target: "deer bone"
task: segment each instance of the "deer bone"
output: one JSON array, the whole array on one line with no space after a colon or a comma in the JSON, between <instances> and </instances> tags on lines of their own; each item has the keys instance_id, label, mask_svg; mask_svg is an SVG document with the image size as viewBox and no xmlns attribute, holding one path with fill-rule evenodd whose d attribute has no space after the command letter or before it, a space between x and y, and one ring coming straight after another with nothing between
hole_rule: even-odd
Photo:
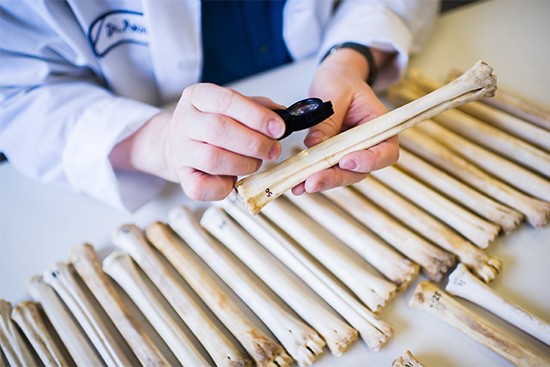
<instances>
[{"instance_id":1,"label":"deer bone","mask_svg":"<svg viewBox=\"0 0 550 367\"><path fill-rule=\"evenodd\" d=\"M480 61L460 77L454 81L424 97L349 130L341 133L315 146L305 150L281 163L260 173L249 176L237 182L235 187L251 213L256 214L267 204L307 178L314 173L336 165L343 156L354 151L368 148L393 136L410 127L414 126L422 121L446 110L468 102L474 100L494 95L496 88L496 79L492 74L492 68L485 63Z\"/></svg>"},{"instance_id":2,"label":"deer bone","mask_svg":"<svg viewBox=\"0 0 550 367\"><path fill-rule=\"evenodd\" d=\"M450 274L448 283L445 289L449 293L467 300L480 306L520 329L550 346L550 325L545 321L532 314L506 299L471 275L471 274L465 266L459 264L455 270Z\"/></svg>"},{"instance_id":3,"label":"deer bone","mask_svg":"<svg viewBox=\"0 0 550 367\"><path fill-rule=\"evenodd\" d=\"M11 318L12 306L10 302L0 299L0 347L7 359L8 363L12 366L31 366L37 363L34 358L30 348Z\"/></svg>"},{"instance_id":4,"label":"deer bone","mask_svg":"<svg viewBox=\"0 0 550 367\"><path fill-rule=\"evenodd\" d=\"M424 367L424 365L418 361L412 353L408 350L406 350L405 354L402 355L393 361L392 366L393 367Z\"/></svg>"},{"instance_id":5,"label":"deer bone","mask_svg":"<svg viewBox=\"0 0 550 367\"><path fill-rule=\"evenodd\" d=\"M426 311L436 317L459 330L477 342L482 344L513 363L518 366L541 367L549 365L550 361L527 346L523 344L487 322L484 318L471 311L440 289L434 284L428 281L424 281L418 285L409 303L410 307Z\"/></svg>"}]
</instances>

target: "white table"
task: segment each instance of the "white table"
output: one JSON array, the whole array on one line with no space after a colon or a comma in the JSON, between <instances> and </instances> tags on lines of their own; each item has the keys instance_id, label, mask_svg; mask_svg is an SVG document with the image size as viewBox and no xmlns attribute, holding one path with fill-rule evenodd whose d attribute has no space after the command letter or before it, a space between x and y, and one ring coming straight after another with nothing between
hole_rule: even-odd
<instances>
[{"instance_id":1,"label":"white table","mask_svg":"<svg viewBox=\"0 0 550 367\"><path fill-rule=\"evenodd\" d=\"M122 213L86 197L62 191L36 183L20 175L8 163L0 166L0 297L15 302L30 299L24 289L24 281L54 261L65 261L69 247L84 241L92 243L103 257L111 250L110 233L122 223L131 222L144 226L155 220L165 220L168 210L178 205L187 204L199 210L201 206L188 201L175 185L169 185L160 196L133 214ZM550 1L490 1L464 7L446 14L438 22L424 52L412 61L413 65L440 79L453 67L465 69L479 59L484 59L495 68L500 86L550 109L550 79L547 65L550 58L550 42L546 39L550 33ZM387 346L379 353L370 353L364 344L360 342L338 360L327 353L315 366L390 366L392 360L407 349L411 349L427 366L507 366L512 364L429 315L406 307L418 279L407 291L398 295L382 313L382 318L394 324L396 333ZM550 227L538 231L525 225L510 236L500 238L491 246L491 252L504 261L504 271L491 286L545 319L550 321L550 291L547 283L550 278ZM313 67L312 60L284 67L234 84L234 88L246 94L268 96L279 102L287 105L304 97ZM488 315L487 317L536 349L550 355L550 349ZM299 137L294 137L286 147L299 141Z\"/></svg>"}]
</instances>

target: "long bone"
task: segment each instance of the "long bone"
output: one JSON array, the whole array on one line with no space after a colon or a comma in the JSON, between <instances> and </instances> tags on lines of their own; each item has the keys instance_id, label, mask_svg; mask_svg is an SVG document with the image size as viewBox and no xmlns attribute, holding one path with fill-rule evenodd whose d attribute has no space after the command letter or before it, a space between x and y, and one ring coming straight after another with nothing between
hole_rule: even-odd
<instances>
[{"instance_id":1,"label":"long bone","mask_svg":"<svg viewBox=\"0 0 550 367\"><path fill-rule=\"evenodd\" d=\"M324 192L323 194L359 221L381 237L388 243L410 259L420 265L425 275L435 281L439 281L447 271L455 262L454 256L446 251L435 246L414 233L389 215L374 205L360 194L348 188L340 188Z\"/></svg>"},{"instance_id":2,"label":"long bone","mask_svg":"<svg viewBox=\"0 0 550 367\"><path fill-rule=\"evenodd\" d=\"M141 324L133 317L128 307L123 301L109 278L102 270L101 265L91 244L82 244L73 247L70 251L69 256L71 262L82 279L102 307L113 322L136 356L143 365L150 366L168 366L169 363L151 340Z\"/></svg>"},{"instance_id":3,"label":"long bone","mask_svg":"<svg viewBox=\"0 0 550 367\"><path fill-rule=\"evenodd\" d=\"M204 214L200 222L208 231L222 242L271 288L278 295L324 338L333 355L341 355L357 339L358 333L342 320L331 310L317 303L312 292L286 269L282 264L278 262L247 233L235 223L219 208L211 207Z\"/></svg>"},{"instance_id":4,"label":"long bone","mask_svg":"<svg viewBox=\"0 0 550 367\"><path fill-rule=\"evenodd\" d=\"M459 264L455 270L450 274L448 283L445 290L454 295L465 299L482 307L496 315L502 319L515 326L550 346L550 325L545 321L532 314L510 301L501 296L490 287L482 283L471 274L465 266Z\"/></svg>"},{"instance_id":5,"label":"long bone","mask_svg":"<svg viewBox=\"0 0 550 367\"><path fill-rule=\"evenodd\" d=\"M409 303L410 307L426 311L443 321L459 330L477 342L482 344L513 363L518 366L541 367L549 365L550 361L529 347L523 344L489 323L482 317L468 309L442 290L432 283L428 281L424 281L418 285Z\"/></svg>"},{"instance_id":6,"label":"long bone","mask_svg":"<svg viewBox=\"0 0 550 367\"><path fill-rule=\"evenodd\" d=\"M180 363L184 366L194 367L207 366L209 363L202 355L200 351L193 345L193 341L189 338L175 322L158 299L156 294L151 290L129 255L120 251L114 251L105 258L103 262L103 270L120 285L122 289L126 292L166 343Z\"/></svg>"},{"instance_id":7,"label":"long bone","mask_svg":"<svg viewBox=\"0 0 550 367\"><path fill-rule=\"evenodd\" d=\"M392 362L392 367L424 367L424 365L418 361L412 353L408 350L404 353L404 354L400 356Z\"/></svg>"},{"instance_id":8,"label":"long bone","mask_svg":"<svg viewBox=\"0 0 550 367\"><path fill-rule=\"evenodd\" d=\"M546 201L550 201L550 180L539 175L519 165L475 144L455 133L432 121L427 121L416 128L427 134L447 147L470 161L487 172L507 183L518 188L524 192L530 195Z\"/></svg>"},{"instance_id":9,"label":"long bone","mask_svg":"<svg viewBox=\"0 0 550 367\"><path fill-rule=\"evenodd\" d=\"M258 174L247 177L236 183L235 187L250 211L255 214L265 205L301 182L314 173L336 165L345 154L355 151L368 148L389 138L410 127L414 126L422 121L446 110L471 101L494 95L496 88L496 80L492 73L492 68L483 62L478 62L469 70L456 80L424 97L349 130L327 140L311 148L307 149L279 164Z\"/></svg>"},{"instance_id":10,"label":"long bone","mask_svg":"<svg viewBox=\"0 0 550 367\"><path fill-rule=\"evenodd\" d=\"M434 216L438 218L454 229L480 248L487 248L490 242L495 239L499 232L500 228L492 223L481 218L456 204L442 195L393 166L391 166L376 172L371 172L372 176Z\"/></svg>"},{"instance_id":11,"label":"long bone","mask_svg":"<svg viewBox=\"0 0 550 367\"><path fill-rule=\"evenodd\" d=\"M531 197L506 184L490 175L454 153L449 149L423 133L414 129L403 132L400 136L400 142L404 147L471 186L493 198L507 205L525 215L529 223L535 227L541 227L546 224L550 215L550 204L540 200Z\"/></svg>"},{"instance_id":12,"label":"long bone","mask_svg":"<svg viewBox=\"0 0 550 367\"><path fill-rule=\"evenodd\" d=\"M460 261L469 267L482 279L486 282L492 281L501 269L502 265L500 261L492 257L465 239L436 219L394 192L372 177L371 177L352 186L361 193L384 209L390 214L405 223L419 233L444 249L456 255Z\"/></svg>"},{"instance_id":13,"label":"long bone","mask_svg":"<svg viewBox=\"0 0 550 367\"><path fill-rule=\"evenodd\" d=\"M450 110L434 116L431 118L449 129L479 144L505 156L527 167L550 178L550 154L522 140L467 114L459 110ZM394 102L409 102L421 97L423 93L409 84L405 83L395 88L388 94L388 98Z\"/></svg>"},{"instance_id":14,"label":"long bone","mask_svg":"<svg viewBox=\"0 0 550 367\"><path fill-rule=\"evenodd\" d=\"M36 365L36 362L31 350L15 324L11 318L12 306L10 302L0 299L0 348L4 353L10 366L29 366Z\"/></svg>"},{"instance_id":15,"label":"long bone","mask_svg":"<svg viewBox=\"0 0 550 367\"><path fill-rule=\"evenodd\" d=\"M505 233L511 233L521 222L523 218L522 214L485 195L465 184L438 168L422 159L405 149L401 147L399 160L396 165L404 171L428 184L457 202L459 202L473 212L490 221L498 225L503 229Z\"/></svg>"},{"instance_id":16,"label":"long bone","mask_svg":"<svg viewBox=\"0 0 550 367\"><path fill-rule=\"evenodd\" d=\"M44 365L48 367L59 366L61 367L70 365L65 357L56 340L46 325L37 303L30 301L26 301L20 303L13 308L11 317L19 326L31 344Z\"/></svg>"},{"instance_id":17,"label":"long bone","mask_svg":"<svg viewBox=\"0 0 550 367\"><path fill-rule=\"evenodd\" d=\"M64 302L80 325L107 365L108 366L128 366L130 362L103 320L101 318L75 278L72 270L67 264L59 263L50 265L44 272L43 277L44 281L52 287Z\"/></svg>"},{"instance_id":18,"label":"long bone","mask_svg":"<svg viewBox=\"0 0 550 367\"><path fill-rule=\"evenodd\" d=\"M397 286L383 278L377 273L371 271L355 259L351 251L346 252L343 243L337 239L285 198L281 197L263 210L263 214L290 236L345 284L374 312L378 311L396 294Z\"/></svg>"},{"instance_id":19,"label":"long bone","mask_svg":"<svg viewBox=\"0 0 550 367\"><path fill-rule=\"evenodd\" d=\"M113 235L113 243L131 255L131 256L156 286L204 347L217 365L231 367L252 365L252 361L243 353L225 336L223 332L205 313L191 295L176 279L168 270L153 250L140 229L136 225L126 224L117 229Z\"/></svg>"},{"instance_id":20,"label":"long bone","mask_svg":"<svg viewBox=\"0 0 550 367\"><path fill-rule=\"evenodd\" d=\"M169 215L169 223L172 228L209 266L246 304L260 318L279 340L300 366L310 365L314 362L317 355L322 353L325 343L315 331L282 305L265 287L259 286L257 279L253 278L251 273L243 270L242 265L235 260L222 245L211 237L200 225L189 209L185 207L179 207L172 210Z\"/></svg>"},{"instance_id":21,"label":"long bone","mask_svg":"<svg viewBox=\"0 0 550 367\"><path fill-rule=\"evenodd\" d=\"M257 366L288 366L292 361L283 348L252 323L225 291L218 286L205 270L202 265L195 261L191 250L181 242L166 224L160 222L156 222L146 227L146 237L172 264L178 272L191 286L199 296L245 348L255 361Z\"/></svg>"},{"instance_id":22,"label":"long bone","mask_svg":"<svg viewBox=\"0 0 550 367\"><path fill-rule=\"evenodd\" d=\"M314 262L296 247L299 246L291 241L279 231L261 215L253 216L241 205L237 201L233 196L219 203L229 215L243 227L246 231L297 275L356 329L371 351L378 351L392 334L392 327L380 319L370 311Z\"/></svg>"},{"instance_id":23,"label":"long bone","mask_svg":"<svg viewBox=\"0 0 550 367\"><path fill-rule=\"evenodd\" d=\"M26 288L30 295L36 302L40 303L45 313L77 366L97 366L104 365L102 361L76 322L75 322L63 303L59 298L51 286L47 285L41 276L32 276L26 283Z\"/></svg>"},{"instance_id":24,"label":"long bone","mask_svg":"<svg viewBox=\"0 0 550 367\"><path fill-rule=\"evenodd\" d=\"M325 229L360 255L387 278L398 285L400 289L405 289L409 283L419 271L419 267L404 257L377 237L347 213L325 197L319 194L311 194L307 195L288 195L287 198L305 212Z\"/></svg>"},{"instance_id":25,"label":"long bone","mask_svg":"<svg viewBox=\"0 0 550 367\"><path fill-rule=\"evenodd\" d=\"M550 118L550 113L546 112L539 108L534 108L533 104L529 106L535 114L528 114L528 117L539 117L535 121L542 123L547 125L546 129L535 126L521 118L496 108L495 104L505 108L511 105L527 107L525 102L513 97L499 89L494 97L489 99L483 99L478 102L473 102L459 107L459 109L478 119L486 122L526 141L536 145L550 152ZM412 70L409 74L409 79L424 91L429 92L440 87L442 83L428 76L423 74L418 70ZM515 108L516 113L525 111L525 108L519 110ZM452 73L456 77L460 73ZM544 122L544 115L546 115L546 122Z\"/></svg>"}]
</instances>

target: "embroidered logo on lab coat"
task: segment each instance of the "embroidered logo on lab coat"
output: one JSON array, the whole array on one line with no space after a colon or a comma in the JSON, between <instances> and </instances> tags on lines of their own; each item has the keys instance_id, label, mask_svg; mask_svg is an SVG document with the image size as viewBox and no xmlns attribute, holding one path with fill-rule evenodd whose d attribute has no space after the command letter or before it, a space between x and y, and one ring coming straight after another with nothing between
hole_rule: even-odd
<instances>
[{"instance_id":1,"label":"embroidered logo on lab coat","mask_svg":"<svg viewBox=\"0 0 550 367\"><path fill-rule=\"evenodd\" d=\"M105 56L109 51L118 46L125 43L131 43L144 45L148 45L148 38L147 29L143 17L143 13L124 10L115 10L104 14L98 18L91 24L88 35L88 38L95 54L99 57Z\"/></svg>"}]
</instances>

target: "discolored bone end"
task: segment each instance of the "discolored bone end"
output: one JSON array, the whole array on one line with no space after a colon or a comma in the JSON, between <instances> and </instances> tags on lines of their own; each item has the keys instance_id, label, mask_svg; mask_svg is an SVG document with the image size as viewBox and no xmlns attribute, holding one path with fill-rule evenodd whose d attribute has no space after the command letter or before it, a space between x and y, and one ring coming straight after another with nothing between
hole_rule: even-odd
<instances>
[{"instance_id":1,"label":"discolored bone end","mask_svg":"<svg viewBox=\"0 0 550 367\"><path fill-rule=\"evenodd\" d=\"M481 92L480 98L487 98L494 97L497 89L497 79L493 72L493 68L488 65L485 61L479 61L458 78L450 83L461 83L468 82L472 83L473 89L482 89L482 94Z\"/></svg>"}]
</instances>

